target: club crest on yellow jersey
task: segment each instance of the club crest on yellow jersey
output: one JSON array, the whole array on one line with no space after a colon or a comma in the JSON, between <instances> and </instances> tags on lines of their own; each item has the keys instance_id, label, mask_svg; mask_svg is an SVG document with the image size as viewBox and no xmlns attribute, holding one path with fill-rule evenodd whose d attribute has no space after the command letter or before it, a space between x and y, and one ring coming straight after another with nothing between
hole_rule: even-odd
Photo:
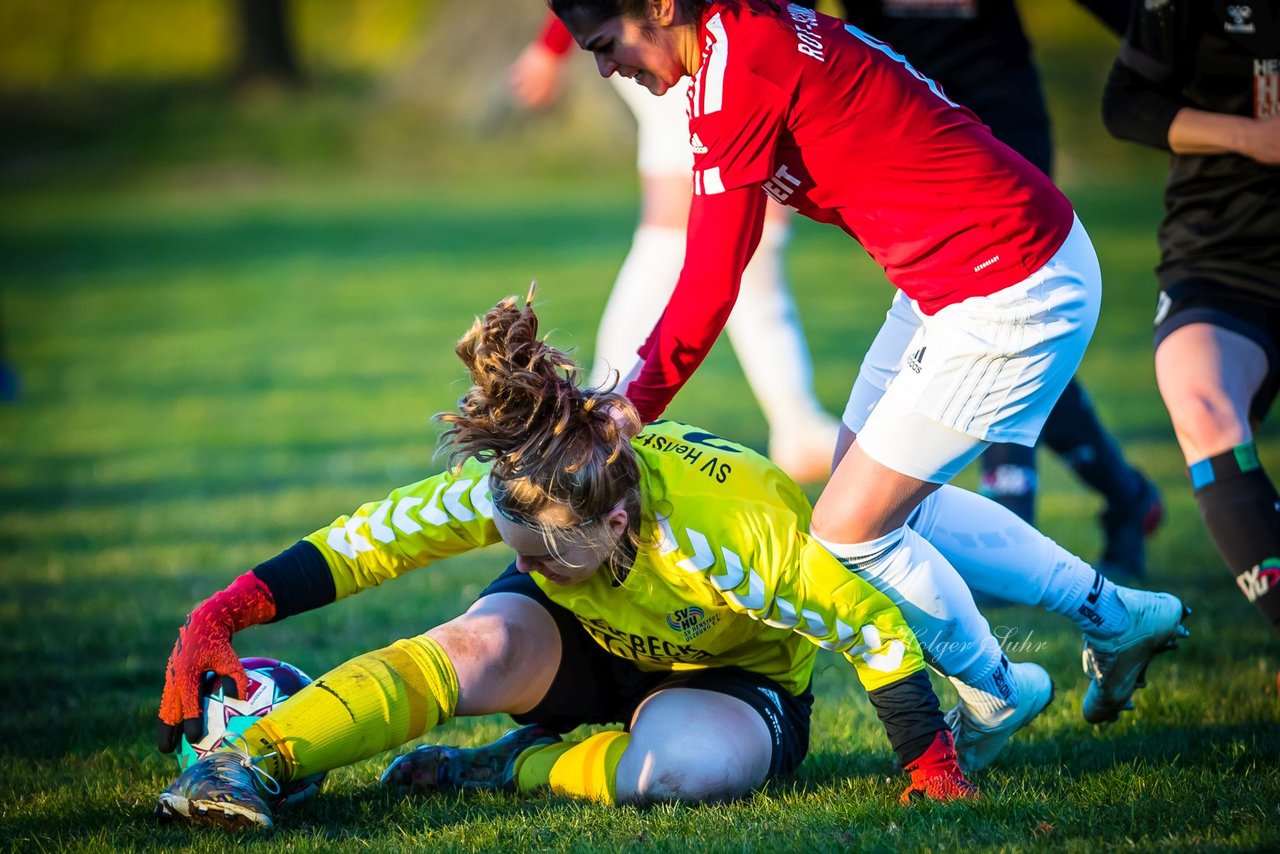
<instances>
[{"instance_id":1,"label":"club crest on yellow jersey","mask_svg":"<svg viewBox=\"0 0 1280 854\"><path fill-rule=\"evenodd\" d=\"M685 641L689 642L714 626L719 620L719 615L713 614L708 617L703 608L696 606L690 606L673 610L666 615L667 624L674 630L682 635Z\"/></svg>"}]
</instances>

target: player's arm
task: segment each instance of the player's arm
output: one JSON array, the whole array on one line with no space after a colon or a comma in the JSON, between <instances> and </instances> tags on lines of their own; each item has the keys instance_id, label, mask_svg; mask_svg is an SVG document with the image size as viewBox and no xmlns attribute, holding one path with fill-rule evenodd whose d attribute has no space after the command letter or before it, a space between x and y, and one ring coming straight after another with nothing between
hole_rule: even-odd
<instances>
[{"instance_id":1,"label":"player's arm","mask_svg":"<svg viewBox=\"0 0 1280 854\"><path fill-rule=\"evenodd\" d=\"M1169 151L1168 130L1176 114L1189 105L1180 92L1186 75L1178 66L1177 53L1187 47L1186 18L1185 10L1167 2L1154 10L1143 9L1143 4L1134 3L1126 32L1104 88L1102 110L1104 124L1112 136Z\"/></svg>"},{"instance_id":2,"label":"player's arm","mask_svg":"<svg viewBox=\"0 0 1280 854\"><path fill-rule=\"evenodd\" d=\"M742 273L759 243L767 198L758 185L749 185L710 195L694 194L687 231L685 261L678 283L659 321L638 353L644 363L623 390L646 423L657 419L681 387L702 363L727 321L738 295Z\"/></svg>"},{"instance_id":3,"label":"player's arm","mask_svg":"<svg viewBox=\"0 0 1280 854\"><path fill-rule=\"evenodd\" d=\"M797 530L794 517L780 509L748 535L754 540L736 564L731 557L739 554L730 548L723 552L727 566L712 570L711 579L732 608L774 626L788 627L822 647L840 652L851 662L872 703L895 752L913 780L903 795L904 802L915 793L942 800L976 795L959 768L954 745L926 671L919 643L896 605L860 577L849 571L807 534Z\"/></svg>"},{"instance_id":4,"label":"player's arm","mask_svg":"<svg viewBox=\"0 0 1280 854\"><path fill-rule=\"evenodd\" d=\"M1108 130L1116 137L1181 154L1213 154L1236 153L1264 163L1280 163L1280 121L1213 112L1195 107L1182 96L1181 89L1191 73L1187 63L1194 61L1194 22L1187 3L1176 0L1150 9L1144 4L1134 4L1125 38L1107 81L1103 99L1103 119Z\"/></svg>"},{"instance_id":5,"label":"player's arm","mask_svg":"<svg viewBox=\"0 0 1280 854\"><path fill-rule=\"evenodd\" d=\"M559 95L563 82L564 61L573 44L572 36L556 16L548 12L538 36L523 50L508 71L508 83L512 96L517 104L528 109L544 108L555 102Z\"/></svg>"},{"instance_id":6,"label":"player's arm","mask_svg":"<svg viewBox=\"0 0 1280 854\"><path fill-rule=\"evenodd\" d=\"M199 688L203 674L209 671L232 678L239 696L247 693L247 677L232 646L231 636L251 626L276 621L332 602L439 559L498 541L488 490L487 466L470 460L461 467L395 491L384 500L363 505L349 516L344 516L237 578L233 583L195 608L184 622L168 662L159 713L158 746L164 752L175 750L184 732L191 741L202 735Z\"/></svg>"}]
</instances>

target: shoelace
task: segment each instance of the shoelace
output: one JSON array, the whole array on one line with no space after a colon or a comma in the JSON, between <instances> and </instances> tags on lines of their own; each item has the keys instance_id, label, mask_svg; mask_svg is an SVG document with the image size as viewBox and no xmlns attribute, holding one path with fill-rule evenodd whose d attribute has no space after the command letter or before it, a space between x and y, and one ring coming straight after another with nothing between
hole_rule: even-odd
<instances>
[{"instance_id":1,"label":"shoelace","mask_svg":"<svg viewBox=\"0 0 1280 854\"><path fill-rule=\"evenodd\" d=\"M255 758L248 753L248 743L240 733L228 732L223 739L223 743L230 747L232 740L237 740L244 746L232 748L242 754L243 758L240 763L254 774L268 794L272 797L278 796L281 792L281 786L270 773L259 767L258 763L278 754L274 751Z\"/></svg>"}]
</instances>

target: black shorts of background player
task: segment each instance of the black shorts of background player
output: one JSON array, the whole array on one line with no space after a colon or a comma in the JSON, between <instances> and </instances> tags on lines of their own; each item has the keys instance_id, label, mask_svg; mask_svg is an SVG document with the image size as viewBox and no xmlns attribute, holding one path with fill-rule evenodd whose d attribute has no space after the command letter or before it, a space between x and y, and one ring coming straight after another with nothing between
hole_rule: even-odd
<instances>
[{"instance_id":1,"label":"black shorts of background player","mask_svg":"<svg viewBox=\"0 0 1280 854\"><path fill-rule=\"evenodd\" d=\"M1104 93L1103 116L1112 135L1172 152L1165 196L1166 214L1159 231L1158 298L1155 325L1155 375L1186 461L1198 507L1211 536L1243 593L1280 633L1280 496L1260 463L1253 438L1280 388L1280 1L1253 0L1248 4L1176 0L1149 0L1134 5L1126 34Z\"/></svg>"},{"instance_id":2,"label":"black shorts of background player","mask_svg":"<svg viewBox=\"0 0 1280 854\"><path fill-rule=\"evenodd\" d=\"M1014 0L840 0L846 20L901 52L915 68L941 85L949 98L973 110L992 130L994 135L1052 177L1052 145L1049 119L1039 78ZM1118 445L1100 421L1092 403L1077 380L1065 389L1046 423L1040 439L1106 502L1100 518L1104 546L1097 566L1106 575L1136 577L1145 574L1145 538L1162 522L1163 508L1156 487L1126 460ZM981 456L981 491L1034 524L1037 477L1035 449L1013 444L996 444ZM1123 31L1128 11L1128 0L1079 0L1118 35Z\"/></svg>"}]
</instances>

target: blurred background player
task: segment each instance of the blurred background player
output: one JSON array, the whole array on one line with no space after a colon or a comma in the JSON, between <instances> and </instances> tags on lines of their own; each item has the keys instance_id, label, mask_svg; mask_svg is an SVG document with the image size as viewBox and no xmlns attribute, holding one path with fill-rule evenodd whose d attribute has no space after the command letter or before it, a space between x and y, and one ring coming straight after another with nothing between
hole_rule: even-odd
<instances>
[{"instance_id":1,"label":"blurred background player","mask_svg":"<svg viewBox=\"0 0 1280 854\"><path fill-rule=\"evenodd\" d=\"M632 81L615 78L611 82L637 121L637 163L641 185L641 217L626 258L615 281L599 325L590 382L598 386L610 382L615 371L625 371L634 363L637 351L658 318L678 279L685 253L685 230L692 188L692 158L687 119L687 85L657 99ZM799 483L824 480L829 474L839 423L823 409L815 395L808 346L786 278L783 255L789 234L788 211L780 205L770 205L758 250L742 276L741 297L726 327L730 342L769 427L768 455ZM537 39L525 48L508 73L514 101L527 108L545 108L558 97L572 39L556 17L549 14Z\"/></svg>"},{"instance_id":2,"label":"blurred background player","mask_svg":"<svg viewBox=\"0 0 1280 854\"><path fill-rule=\"evenodd\" d=\"M1186 461L1197 504L1212 539L1245 596L1280 633L1280 496L1259 460L1253 437L1280 389L1280 4L1271 0L1232 5L1186 0L1134 3L1131 20L1104 92L1104 123L1113 135L1171 152L1164 219L1157 235L1162 256L1156 270L1159 286L1154 338L1156 379Z\"/></svg>"},{"instance_id":3,"label":"blurred background player","mask_svg":"<svg viewBox=\"0 0 1280 854\"><path fill-rule=\"evenodd\" d=\"M905 55L916 69L941 85L948 97L973 111L999 138L1052 178L1053 154L1050 122L1039 77L1014 0L840 0L845 19ZM1103 498L1105 505L1100 517L1103 546L1098 568L1109 576L1141 577L1145 572L1145 539L1160 523L1163 510L1156 487L1125 459L1117 443L1107 432L1078 380L1072 379L1049 414L1039 438L1073 470L1079 478ZM995 443L981 456L981 491L1034 525L1038 476L1035 448L1011 443ZM1119 36L1123 31L1131 4L1126 0L1077 0ZM864 363L864 370L884 377L895 367L907 342L879 339ZM910 334L910 323L891 322L885 329ZM909 319L909 305L897 301L891 312L901 312L904 321ZM802 5L813 7L815 0L800 0Z\"/></svg>"},{"instance_id":4,"label":"blurred background player","mask_svg":"<svg viewBox=\"0 0 1280 854\"><path fill-rule=\"evenodd\" d=\"M633 408L619 395L580 389L573 361L538 338L535 311L511 297L488 312L456 346L475 383L453 413L444 414L451 469L359 508L251 571L197 608L182 629L167 669L159 733L162 751L200 732L198 685L206 669L233 677L245 695L245 674L229 641L241 629L312 609L450 556L501 541L516 551L515 563L486 589L466 614L444 625L351 660L319 678L245 731L242 747L207 754L160 795L160 817L202 824L271 826L271 790L409 742L455 716L508 713L527 726L482 749L425 746L395 760L381 781L401 793L446 788L541 789L602 802L715 801L738 797L799 765L808 748L812 671L818 644L842 652L852 661L911 781L902 799L973 797L911 631L892 601L845 569L808 535L809 503L799 488L761 455L675 421L641 430ZM559 735L586 723L627 726L567 743Z\"/></svg>"}]
</instances>

